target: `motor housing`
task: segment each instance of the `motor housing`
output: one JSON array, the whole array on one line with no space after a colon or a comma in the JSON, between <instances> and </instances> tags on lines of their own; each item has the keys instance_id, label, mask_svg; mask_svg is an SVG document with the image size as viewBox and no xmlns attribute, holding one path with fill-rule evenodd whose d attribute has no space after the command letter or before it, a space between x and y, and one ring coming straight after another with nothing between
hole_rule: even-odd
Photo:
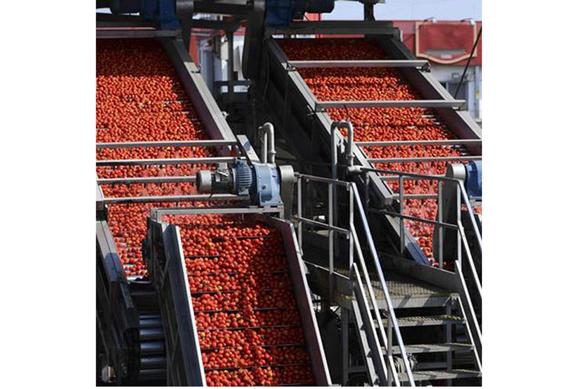
<instances>
[{"instance_id":1,"label":"motor housing","mask_svg":"<svg viewBox=\"0 0 570 389\"><path fill-rule=\"evenodd\" d=\"M218 193L216 194L228 193L235 194L239 196L249 196L252 204L260 206L279 206L284 205L284 200L281 193L290 190L290 185L294 180L294 170L289 166L278 166L274 164L266 163L253 163L249 166L246 161L242 159L236 159L235 163L229 167L227 164L218 164L216 170L210 171L198 171L196 179L197 188L199 193ZM289 197L285 192L284 195L285 199Z\"/></svg>"}]
</instances>

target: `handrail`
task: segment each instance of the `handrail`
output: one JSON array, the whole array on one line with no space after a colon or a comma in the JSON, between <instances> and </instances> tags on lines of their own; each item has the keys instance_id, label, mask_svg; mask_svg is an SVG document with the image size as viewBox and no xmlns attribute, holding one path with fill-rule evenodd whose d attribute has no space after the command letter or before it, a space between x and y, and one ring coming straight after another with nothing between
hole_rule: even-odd
<instances>
[{"instance_id":1,"label":"handrail","mask_svg":"<svg viewBox=\"0 0 570 389\"><path fill-rule=\"evenodd\" d=\"M465 322L468 335L474 347L474 353L478 369L482 372L482 361L481 357L482 353L482 333L476 315L475 315L473 306L460 265L457 260L455 264L456 265L458 281L460 288L461 288L460 293L459 305L465 318ZM465 305L467 305L467 311Z\"/></svg>"},{"instance_id":2,"label":"handrail","mask_svg":"<svg viewBox=\"0 0 570 389\"><path fill-rule=\"evenodd\" d=\"M361 313L361 319L365 324L365 331L368 339L371 336L374 343L370 346L374 363L380 363L383 373L386 375L387 370L386 363L382 355L382 349L378 339L378 335L375 330L373 320L370 314L370 308L365 294L364 287L360 273L358 269L358 265L355 263L350 267L356 281L354 291L356 295L357 303L362 303L364 307ZM390 373L385 379L387 386L391 386L392 381L392 377L396 377L395 366L391 360ZM395 380L396 386L400 386L399 380ZM371 386L375 386L375 382L370 382ZM367 288L370 287L368 283ZM373 297L372 300L374 302Z\"/></svg>"},{"instance_id":3,"label":"handrail","mask_svg":"<svg viewBox=\"0 0 570 389\"><path fill-rule=\"evenodd\" d=\"M473 229L475 231L479 248L482 253L482 242L481 235L475 220L472 208L462 181L456 178L435 176L378 169L363 168L359 171L387 174L398 175L400 185L399 194L401 199L404 192L403 179L407 177L414 179L438 181L438 217L436 221L416 217L410 218L403 214L403 207L400 207L400 213L390 212L384 212L380 210L368 210L388 214L399 218L402 226L404 219L410 219L435 225L440 229L455 229L458 235L457 248L457 258L454 262L458 288L460 293L460 306L466 321L468 334L474 346L475 358L480 371L482 367L481 353L482 349L482 333L462 269L464 262L461 258L462 251L465 250L467 257L468 268L472 274L475 285L476 298L482 301L482 288L481 281L473 260L473 256L467 240L460 213L461 205L465 205L469 214ZM441 220L442 182L446 181L455 184L457 192L457 226L451 226ZM440 240L440 253L443 254L442 243Z\"/></svg>"},{"instance_id":4,"label":"handrail","mask_svg":"<svg viewBox=\"0 0 570 389\"><path fill-rule=\"evenodd\" d=\"M360 245L354 225L351 225L351 231L355 237L355 245L357 249L357 256L359 260L359 263L363 273L367 291L372 301L374 316L378 324L380 331L381 338L386 350L390 367L390 375L398 387L400 385L393 358L391 347L388 347L388 338L385 330L382 324L382 320L369 276L364 259L361 246ZM358 269L355 263L354 265L354 270ZM388 385L391 385L390 379L388 379ZM385 365L384 360L382 365Z\"/></svg>"},{"instance_id":5,"label":"handrail","mask_svg":"<svg viewBox=\"0 0 570 389\"><path fill-rule=\"evenodd\" d=\"M388 310L388 321L392 323L398 345L399 345L401 354L408 379L411 386L415 386L415 384L412 371L401 334L387 285L380 263L378 254L375 247L362 202L358 193L358 189L355 183L351 183L357 208L361 217L361 221L364 228L366 239L373 257L374 263L380 282L381 287L384 294ZM381 326L381 321L378 325ZM371 298L375 299L372 295Z\"/></svg>"},{"instance_id":6,"label":"handrail","mask_svg":"<svg viewBox=\"0 0 570 389\"><path fill-rule=\"evenodd\" d=\"M349 254L349 261L351 273L360 267L364 276L365 286L372 303L374 318L377 321L381 340L385 350L388 367L382 358L382 368L388 385L400 386L400 380L395 365L392 350L392 329L396 335L396 341L400 349L400 354L404 363L404 368L411 386L415 385L412 371L389 292L365 213L358 189L355 183L296 173L298 188L298 215L292 218L299 222L298 230L299 242L302 251L302 224L306 223L329 229L329 240L333 233L344 233L351 241L351 248ZM329 202L331 193L330 186L343 186L349 191L350 205L349 230L334 226L330 219L328 224L307 219L302 216L302 196L301 187L303 180L322 183L329 185ZM370 279L357 231L355 226L353 214L355 202L366 237L366 242L372 254L375 267L387 307L388 321L388 335L386 332ZM334 255L331 250L329 254L329 272L332 276ZM353 261L353 245L356 250L358 265ZM379 342L374 346L381 350ZM372 341L378 342L377 334Z\"/></svg>"},{"instance_id":7,"label":"handrail","mask_svg":"<svg viewBox=\"0 0 570 389\"><path fill-rule=\"evenodd\" d=\"M460 179L449 177L436 176L398 171L380 169L366 168L360 168L359 170L366 173L373 172L383 174L390 174L398 176L401 184L405 177L442 182L450 182L455 184L462 198L457 200L465 206L468 212L471 226L475 232L477 244L482 254L482 239L480 230L475 220L474 213L463 183ZM456 229L460 234L464 234L459 216L458 217L457 226L452 228L440 220L435 222L432 220L416 217L410 217L401 213L397 214L390 212L391 216L408 219L435 225L442 228L447 228ZM481 297L481 279L474 265L471 252L466 240L461 239L464 247L468 254L470 269L478 284L478 291ZM403 185L400 186L400 197L403 197ZM442 195L438 193L438 199ZM388 213L386 210L381 212Z\"/></svg>"},{"instance_id":8,"label":"handrail","mask_svg":"<svg viewBox=\"0 0 570 389\"><path fill-rule=\"evenodd\" d=\"M482 253L482 236L475 219L473 211L462 181L456 178L442 176L422 174L391 170L369 168L363 167L359 167L359 170L363 172L373 172L383 174L391 174L397 176L403 176L413 178L445 182L444 181L456 183L460 189L463 202L466 206L472 226L475 232L479 248Z\"/></svg>"}]
</instances>

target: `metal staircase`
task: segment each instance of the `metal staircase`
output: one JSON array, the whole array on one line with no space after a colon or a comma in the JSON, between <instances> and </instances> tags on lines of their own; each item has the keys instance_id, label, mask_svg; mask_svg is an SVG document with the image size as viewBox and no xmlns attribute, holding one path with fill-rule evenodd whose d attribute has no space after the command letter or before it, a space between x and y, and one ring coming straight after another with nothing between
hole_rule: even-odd
<instances>
[{"instance_id":1,"label":"metal staircase","mask_svg":"<svg viewBox=\"0 0 570 389\"><path fill-rule=\"evenodd\" d=\"M422 384L480 385L482 373L480 358L481 340L479 326L473 324L476 317L459 263L455 273L426 266L401 257L380 253L376 249L356 184L298 174L301 189L313 182L328 185L329 201L335 196L338 201L349 205L348 217L339 216L331 206L326 219L304 217L302 210L302 192L296 217L299 239L309 274L308 279L314 293L325 298L330 306L341 307L343 357L343 385L349 381L348 372L365 371L370 385L393 386ZM364 366L350 366L348 352L348 327L353 328L357 338ZM333 186L346 188L347 197L332 190ZM333 239L336 234L347 239ZM313 231L305 231L309 225Z\"/></svg>"}]
</instances>

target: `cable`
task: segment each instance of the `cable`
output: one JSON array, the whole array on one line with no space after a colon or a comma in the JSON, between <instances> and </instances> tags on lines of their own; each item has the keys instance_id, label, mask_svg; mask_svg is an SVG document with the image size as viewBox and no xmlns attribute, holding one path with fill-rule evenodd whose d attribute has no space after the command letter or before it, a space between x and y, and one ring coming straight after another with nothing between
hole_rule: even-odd
<instances>
[{"instance_id":1,"label":"cable","mask_svg":"<svg viewBox=\"0 0 570 389\"><path fill-rule=\"evenodd\" d=\"M466 64L462 75L459 83L456 89L453 97L456 99L457 95L462 84L467 71L478 44L481 36L482 30L482 26L479 30L476 40L474 44L469 58Z\"/></svg>"}]
</instances>

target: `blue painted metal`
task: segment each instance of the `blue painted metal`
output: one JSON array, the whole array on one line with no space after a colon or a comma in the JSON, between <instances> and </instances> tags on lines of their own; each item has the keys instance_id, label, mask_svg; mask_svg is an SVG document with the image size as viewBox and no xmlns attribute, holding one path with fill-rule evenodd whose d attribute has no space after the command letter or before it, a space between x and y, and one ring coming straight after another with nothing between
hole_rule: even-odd
<instances>
[{"instance_id":1,"label":"blue painted metal","mask_svg":"<svg viewBox=\"0 0 570 389\"><path fill-rule=\"evenodd\" d=\"M482 161L473 161L466 165L466 172L467 174L465 182L466 190L469 198L476 200L482 200Z\"/></svg>"},{"instance_id":2,"label":"blue painted metal","mask_svg":"<svg viewBox=\"0 0 570 389\"><path fill-rule=\"evenodd\" d=\"M158 0L158 12L155 17L155 19L160 29L175 29L179 28L179 22L176 16L176 0Z\"/></svg>"},{"instance_id":3,"label":"blue painted metal","mask_svg":"<svg viewBox=\"0 0 570 389\"><path fill-rule=\"evenodd\" d=\"M266 12L265 21L266 25L277 27L284 27L288 26L293 17L293 11L292 7L291 0L266 0Z\"/></svg>"},{"instance_id":4,"label":"blue painted metal","mask_svg":"<svg viewBox=\"0 0 570 389\"><path fill-rule=\"evenodd\" d=\"M334 8L334 0L266 0L266 12L265 23L270 26L277 27L287 27L294 18L302 18L306 12L313 13L330 13Z\"/></svg>"},{"instance_id":5,"label":"blue painted metal","mask_svg":"<svg viewBox=\"0 0 570 389\"><path fill-rule=\"evenodd\" d=\"M246 195L248 194L253 183L253 173L252 169L245 160L237 160L234 165L235 175L235 183L237 195Z\"/></svg>"},{"instance_id":6,"label":"blue painted metal","mask_svg":"<svg viewBox=\"0 0 570 389\"><path fill-rule=\"evenodd\" d=\"M176 0L113 0L111 4L111 9L114 14L131 13L139 13L142 19L146 21L152 21L156 23L157 28L162 29L175 29L179 28L179 22L176 16Z\"/></svg>"},{"instance_id":7,"label":"blue painted metal","mask_svg":"<svg viewBox=\"0 0 570 389\"><path fill-rule=\"evenodd\" d=\"M253 182L250 191L252 202L260 206L271 206L282 205L283 203L280 196L280 176L277 167L266 164L258 164L254 163L252 168L254 173Z\"/></svg>"}]
</instances>

